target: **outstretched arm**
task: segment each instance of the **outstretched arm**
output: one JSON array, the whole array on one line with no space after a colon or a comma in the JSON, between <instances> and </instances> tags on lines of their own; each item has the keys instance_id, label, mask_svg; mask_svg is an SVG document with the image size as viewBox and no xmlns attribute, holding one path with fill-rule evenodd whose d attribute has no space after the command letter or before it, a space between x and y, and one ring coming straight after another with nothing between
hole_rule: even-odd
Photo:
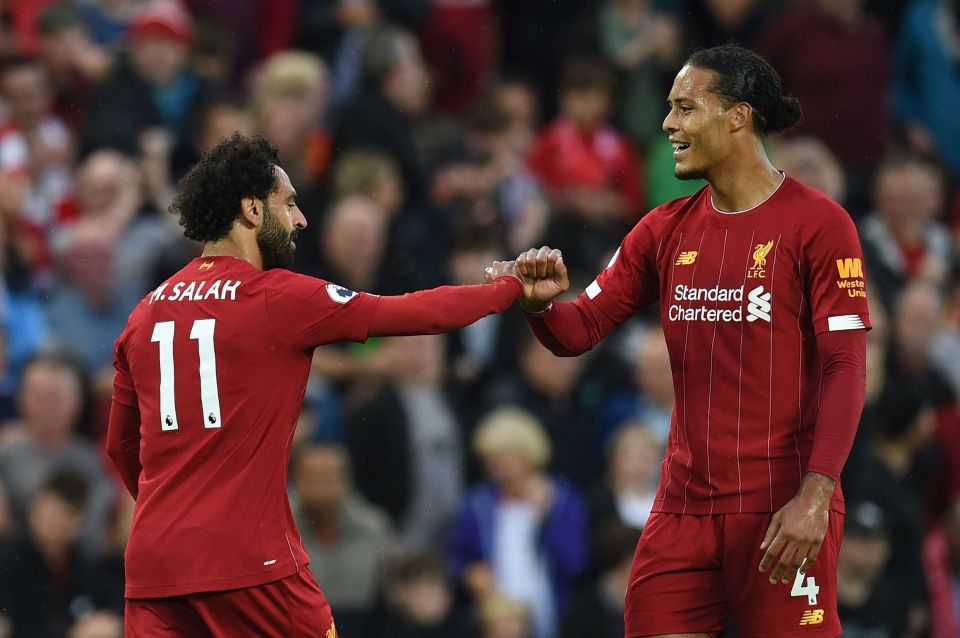
<instances>
[{"instance_id":1,"label":"outstretched arm","mask_svg":"<svg viewBox=\"0 0 960 638\"><path fill-rule=\"evenodd\" d=\"M510 306L522 293L523 287L515 272L515 262L495 262L485 276L493 282L479 285L461 286L445 286L398 296L379 297L371 319L368 336L403 336L423 334L437 334L460 329L490 314L501 312Z\"/></svg>"}]
</instances>

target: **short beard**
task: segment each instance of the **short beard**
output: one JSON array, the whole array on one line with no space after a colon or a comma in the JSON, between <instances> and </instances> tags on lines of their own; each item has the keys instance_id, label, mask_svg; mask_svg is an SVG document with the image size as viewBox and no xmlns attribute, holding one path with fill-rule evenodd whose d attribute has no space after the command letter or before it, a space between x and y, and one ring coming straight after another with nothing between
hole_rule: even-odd
<instances>
[{"instance_id":1,"label":"short beard","mask_svg":"<svg viewBox=\"0 0 960 638\"><path fill-rule=\"evenodd\" d=\"M705 170L701 169L695 169L682 172L675 168L675 177L680 180L685 181L705 179L707 178L707 174Z\"/></svg>"},{"instance_id":2,"label":"short beard","mask_svg":"<svg viewBox=\"0 0 960 638\"><path fill-rule=\"evenodd\" d=\"M264 200L264 216L262 226L257 230L256 237L262 260L264 270L276 268L289 268L293 263L294 254L291 244L296 235L296 231L285 230Z\"/></svg>"}]
</instances>

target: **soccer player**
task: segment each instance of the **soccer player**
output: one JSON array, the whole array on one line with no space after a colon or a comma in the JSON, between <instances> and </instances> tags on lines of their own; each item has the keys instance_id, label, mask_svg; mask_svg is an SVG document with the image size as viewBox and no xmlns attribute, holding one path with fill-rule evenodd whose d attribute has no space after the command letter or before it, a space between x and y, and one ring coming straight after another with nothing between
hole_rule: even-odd
<instances>
[{"instance_id":1,"label":"soccer player","mask_svg":"<svg viewBox=\"0 0 960 638\"><path fill-rule=\"evenodd\" d=\"M126 554L126 635L132 638L212 636L336 637L330 609L310 572L287 498L287 463L315 346L335 341L363 341L372 336L407 335L455 330L510 305L522 293L512 262L497 263L486 272L495 282L473 286L444 287L396 297L377 297L286 270L295 248L294 237L307 225L288 177L280 165L276 150L261 138L248 139L236 134L207 153L184 178L173 206L188 238L204 242L203 254L146 296L134 310L115 347L116 376L106 449L137 504Z\"/></svg>"},{"instance_id":2,"label":"soccer player","mask_svg":"<svg viewBox=\"0 0 960 638\"><path fill-rule=\"evenodd\" d=\"M835 636L841 633L836 611L836 563L843 523L843 498L837 482L853 440L865 393L865 333L869 325L861 248L852 220L838 204L778 171L765 156L763 136L791 127L802 115L797 100L783 95L778 75L759 55L733 45L694 52L675 78L663 127L674 146L675 174L682 179L705 178L709 184L691 197L672 201L649 212L626 237L608 266L575 301L554 304L553 299L570 285L561 254L546 247L526 252L517 259L517 271L534 286L520 298L533 331L556 355L573 356L586 351L645 306L659 301L675 389L674 413L658 493L635 556L625 611L626 636L717 636L730 616L743 636Z\"/></svg>"}]
</instances>

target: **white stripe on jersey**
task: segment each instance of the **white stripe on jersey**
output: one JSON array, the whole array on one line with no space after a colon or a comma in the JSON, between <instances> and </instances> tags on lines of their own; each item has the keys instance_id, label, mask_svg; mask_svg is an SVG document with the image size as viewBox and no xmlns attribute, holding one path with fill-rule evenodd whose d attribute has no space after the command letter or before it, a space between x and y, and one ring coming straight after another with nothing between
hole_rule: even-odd
<instances>
[{"instance_id":1,"label":"white stripe on jersey","mask_svg":"<svg viewBox=\"0 0 960 638\"><path fill-rule=\"evenodd\" d=\"M593 300L603 291L595 279L586 289L585 291L589 299Z\"/></svg>"},{"instance_id":2,"label":"white stripe on jersey","mask_svg":"<svg viewBox=\"0 0 960 638\"><path fill-rule=\"evenodd\" d=\"M828 331L838 331L866 329L862 319L859 315L841 315L839 316L832 316L828 317Z\"/></svg>"}]
</instances>

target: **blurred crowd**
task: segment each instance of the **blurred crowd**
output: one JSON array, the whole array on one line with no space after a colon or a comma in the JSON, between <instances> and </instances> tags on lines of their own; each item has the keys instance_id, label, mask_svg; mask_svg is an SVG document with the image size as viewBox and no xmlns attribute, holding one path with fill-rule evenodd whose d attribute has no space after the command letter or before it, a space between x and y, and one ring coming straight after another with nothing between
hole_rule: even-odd
<instances>
[{"instance_id":1,"label":"blurred crowd","mask_svg":"<svg viewBox=\"0 0 960 638\"><path fill-rule=\"evenodd\" d=\"M577 292L606 264L625 232L650 208L703 186L674 179L670 145L660 130L671 80L690 50L735 40L766 55L805 110L800 126L767 146L776 166L845 204L861 231L874 329L868 335L868 401L843 483L848 505L837 592L846 637L960 637L960 90L960 2L953 0L38 0L0 3L0 636L110 638L122 636L123 550L134 505L105 460L102 446L112 384L113 344L137 300L199 252L166 211L183 173L203 152L234 131L263 135L278 148L309 224L298 241L296 269L356 290L391 295L435 285L481 283L483 266L542 243L562 249ZM315 575L330 600L344 638L622 638L623 601L632 553L653 501L674 398L669 363L655 308L626 325L588 356L558 360L530 336L517 307L448 336L379 339L318 349L291 463L290 495Z\"/></svg>"}]
</instances>

